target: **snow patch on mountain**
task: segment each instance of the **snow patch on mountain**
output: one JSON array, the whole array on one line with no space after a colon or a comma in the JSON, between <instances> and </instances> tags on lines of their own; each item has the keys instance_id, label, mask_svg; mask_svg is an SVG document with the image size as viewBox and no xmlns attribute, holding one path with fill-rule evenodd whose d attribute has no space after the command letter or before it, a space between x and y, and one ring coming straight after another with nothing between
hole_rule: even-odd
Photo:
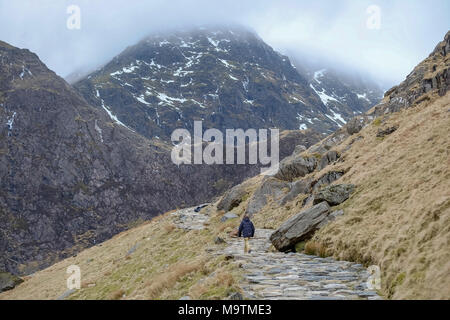
<instances>
[{"instance_id":1,"label":"snow patch on mountain","mask_svg":"<svg viewBox=\"0 0 450 320\"><path fill-rule=\"evenodd\" d=\"M104 142L102 133L102 129L98 126L98 121L96 118L95 123L94 129L95 127L95 129L98 133L100 137L100 139L102 143Z\"/></svg>"},{"instance_id":2,"label":"snow patch on mountain","mask_svg":"<svg viewBox=\"0 0 450 320\"><path fill-rule=\"evenodd\" d=\"M367 93L363 93L365 94L357 94L357 96L359 99L363 99L369 102L371 101L367 98Z\"/></svg>"},{"instance_id":3,"label":"snow patch on mountain","mask_svg":"<svg viewBox=\"0 0 450 320\"><path fill-rule=\"evenodd\" d=\"M7 124L6 122L8 129L8 131L12 131L15 119L15 118L17 114L16 112L13 112L13 115L7 119Z\"/></svg>"},{"instance_id":4,"label":"snow patch on mountain","mask_svg":"<svg viewBox=\"0 0 450 320\"><path fill-rule=\"evenodd\" d=\"M339 127L342 127L342 124L346 124L347 122L342 116L342 115L338 113L331 109L330 108L330 112L333 114L331 116L327 114L326 115L329 119L333 120Z\"/></svg>"},{"instance_id":5,"label":"snow patch on mountain","mask_svg":"<svg viewBox=\"0 0 450 320\"><path fill-rule=\"evenodd\" d=\"M338 102L340 101L335 98L330 96L325 93L325 89L324 89L321 91L316 90L312 84L310 84L310 86L316 93L320 98L322 102L326 105L331 101L335 101Z\"/></svg>"},{"instance_id":6,"label":"snow patch on mountain","mask_svg":"<svg viewBox=\"0 0 450 320\"><path fill-rule=\"evenodd\" d=\"M317 83L321 84L321 81L319 79L323 77L325 72L326 72L326 69L321 69L321 70L314 72L314 79Z\"/></svg>"}]
</instances>

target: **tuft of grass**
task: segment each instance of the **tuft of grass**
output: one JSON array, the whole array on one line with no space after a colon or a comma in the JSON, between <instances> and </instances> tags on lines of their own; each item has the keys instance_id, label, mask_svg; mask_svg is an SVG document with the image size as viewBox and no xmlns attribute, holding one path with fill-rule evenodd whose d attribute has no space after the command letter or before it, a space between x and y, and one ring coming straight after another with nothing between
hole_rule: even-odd
<instances>
[{"instance_id":1,"label":"tuft of grass","mask_svg":"<svg viewBox=\"0 0 450 320\"><path fill-rule=\"evenodd\" d=\"M166 233L170 233L176 229L176 226L172 223L168 224L165 224L164 227L163 227Z\"/></svg>"},{"instance_id":2,"label":"tuft of grass","mask_svg":"<svg viewBox=\"0 0 450 320\"><path fill-rule=\"evenodd\" d=\"M327 254L327 250L325 246L322 243L311 240L304 245L304 253L310 255L316 255L323 258L330 256Z\"/></svg>"},{"instance_id":3,"label":"tuft of grass","mask_svg":"<svg viewBox=\"0 0 450 320\"><path fill-rule=\"evenodd\" d=\"M120 290L117 290L111 293L110 298L110 300L119 300L125 295L125 291L122 289L118 289Z\"/></svg>"},{"instance_id":4,"label":"tuft of grass","mask_svg":"<svg viewBox=\"0 0 450 320\"><path fill-rule=\"evenodd\" d=\"M373 125L378 127L379 126L382 124L381 118L376 118L372 123Z\"/></svg>"},{"instance_id":5,"label":"tuft of grass","mask_svg":"<svg viewBox=\"0 0 450 320\"><path fill-rule=\"evenodd\" d=\"M295 251L298 253L300 253L304 251L305 249L306 243L307 242L303 241L298 243L295 245Z\"/></svg>"},{"instance_id":6,"label":"tuft of grass","mask_svg":"<svg viewBox=\"0 0 450 320\"><path fill-rule=\"evenodd\" d=\"M166 271L165 271L156 277L150 282L147 283L148 287L148 299L157 299L163 290L168 289L172 287L183 277L191 273L201 270L205 267L205 260L200 260L189 263L179 262L172 266Z\"/></svg>"}]
</instances>

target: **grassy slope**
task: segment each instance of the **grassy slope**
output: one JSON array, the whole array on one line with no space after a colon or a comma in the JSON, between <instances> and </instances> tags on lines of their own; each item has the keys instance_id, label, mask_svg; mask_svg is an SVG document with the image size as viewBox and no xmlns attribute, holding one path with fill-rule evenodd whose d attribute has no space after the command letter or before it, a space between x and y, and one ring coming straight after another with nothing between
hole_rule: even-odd
<instances>
[{"instance_id":1,"label":"grassy slope","mask_svg":"<svg viewBox=\"0 0 450 320\"><path fill-rule=\"evenodd\" d=\"M200 231L184 231L174 227L170 212L149 222L120 234L102 244L83 251L75 257L69 258L31 276L26 278L24 283L15 289L1 294L0 299L55 299L66 291L67 267L74 264L81 268L82 289L71 295L69 299L177 299L186 295L201 299L222 299L237 291L236 280L239 276L230 262L225 260L223 256L214 256L205 251L209 249L218 250L220 245L214 245L214 237L236 226L237 220L225 224L219 223L219 216L212 218L210 227ZM127 256L127 252L138 244L135 252Z\"/></svg>"},{"instance_id":2,"label":"grassy slope","mask_svg":"<svg viewBox=\"0 0 450 320\"><path fill-rule=\"evenodd\" d=\"M397 299L413 299L418 298L437 299L450 298L450 113L450 93L432 103L420 105L398 113L388 115L386 119L380 118L359 133L365 138L353 144L350 151L344 154L344 161L333 167L349 170L339 182L352 183L357 184L357 191L349 200L341 205L345 212L345 216L318 232L313 240L331 254L338 258L372 264L381 266L383 292L387 297ZM376 137L377 128L398 125L399 129L394 133L382 139ZM342 149L350 141L346 141L337 149Z\"/></svg>"}]
</instances>

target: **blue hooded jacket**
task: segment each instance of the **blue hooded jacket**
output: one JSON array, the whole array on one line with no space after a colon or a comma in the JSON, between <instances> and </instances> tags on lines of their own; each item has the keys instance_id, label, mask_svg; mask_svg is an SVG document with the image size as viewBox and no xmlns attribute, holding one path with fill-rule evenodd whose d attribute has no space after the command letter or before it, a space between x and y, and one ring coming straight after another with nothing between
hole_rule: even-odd
<instances>
[{"instance_id":1,"label":"blue hooded jacket","mask_svg":"<svg viewBox=\"0 0 450 320\"><path fill-rule=\"evenodd\" d=\"M248 217L245 217L241 223L239 227L238 236L241 237L241 236L245 238L254 237L255 229L253 224Z\"/></svg>"}]
</instances>

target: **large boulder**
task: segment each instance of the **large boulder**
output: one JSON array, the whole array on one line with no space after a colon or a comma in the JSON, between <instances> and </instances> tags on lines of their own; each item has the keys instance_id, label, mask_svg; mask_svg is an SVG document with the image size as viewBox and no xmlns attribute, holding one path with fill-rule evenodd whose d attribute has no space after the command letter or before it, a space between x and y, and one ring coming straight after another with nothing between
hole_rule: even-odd
<instances>
[{"instance_id":1,"label":"large boulder","mask_svg":"<svg viewBox=\"0 0 450 320\"><path fill-rule=\"evenodd\" d=\"M316 205L311 208L304 210L292 217L281 225L281 227L274 232L270 237L270 239L275 248L280 251L287 251L291 249L299 242L310 239L315 232L327 221L330 211L330 207L327 202L323 202Z\"/></svg>"},{"instance_id":2,"label":"large boulder","mask_svg":"<svg viewBox=\"0 0 450 320\"><path fill-rule=\"evenodd\" d=\"M18 285L24 281L20 278L16 276L6 272L0 272L0 293L14 288Z\"/></svg>"},{"instance_id":3,"label":"large boulder","mask_svg":"<svg viewBox=\"0 0 450 320\"><path fill-rule=\"evenodd\" d=\"M238 206L242 201L244 197L247 193L243 185L241 184L232 188L225 193L219 202L216 209L220 210L229 211Z\"/></svg>"},{"instance_id":4,"label":"large boulder","mask_svg":"<svg viewBox=\"0 0 450 320\"><path fill-rule=\"evenodd\" d=\"M280 164L279 171L275 174L275 178L286 181L292 181L299 177L303 177L315 170L317 161L314 157L296 157L292 156L283 160Z\"/></svg>"},{"instance_id":5,"label":"large boulder","mask_svg":"<svg viewBox=\"0 0 450 320\"><path fill-rule=\"evenodd\" d=\"M314 204L320 203L326 201L329 205L334 206L338 205L347 200L353 192L356 186L352 184L339 184L337 185L327 186L314 194Z\"/></svg>"},{"instance_id":6,"label":"large boulder","mask_svg":"<svg viewBox=\"0 0 450 320\"><path fill-rule=\"evenodd\" d=\"M259 211L267 205L269 196L277 200L286 194L286 190L290 190L290 184L284 181L281 181L272 177L266 179L260 187L260 188L256 190L249 202L245 213L251 216Z\"/></svg>"}]
</instances>

